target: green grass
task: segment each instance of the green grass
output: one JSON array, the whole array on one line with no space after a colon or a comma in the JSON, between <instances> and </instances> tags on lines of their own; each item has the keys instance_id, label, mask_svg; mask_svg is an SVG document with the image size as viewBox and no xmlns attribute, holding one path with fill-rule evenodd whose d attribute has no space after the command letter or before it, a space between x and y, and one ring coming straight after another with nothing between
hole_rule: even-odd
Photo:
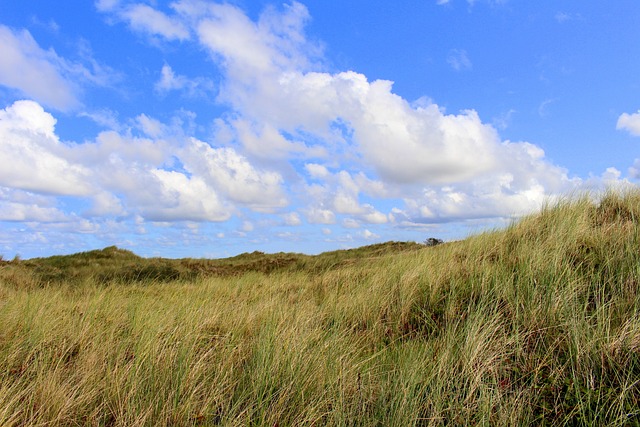
<instances>
[{"instance_id":1,"label":"green grass","mask_svg":"<svg viewBox=\"0 0 640 427\"><path fill-rule=\"evenodd\" d=\"M68 256L24 261L0 261L0 426L145 426L378 425L382 426L497 425L640 425L640 191L604 194L596 203L584 196L551 205L507 228L430 248L411 244L392 243L310 257L297 254L247 254L224 260L148 260L116 248Z\"/></svg>"}]
</instances>

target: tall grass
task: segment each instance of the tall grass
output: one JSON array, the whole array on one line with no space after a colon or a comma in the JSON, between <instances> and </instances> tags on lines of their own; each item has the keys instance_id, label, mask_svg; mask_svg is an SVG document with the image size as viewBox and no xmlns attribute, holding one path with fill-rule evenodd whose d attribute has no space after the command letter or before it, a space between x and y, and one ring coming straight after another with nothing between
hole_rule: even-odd
<instances>
[{"instance_id":1,"label":"tall grass","mask_svg":"<svg viewBox=\"0 0 640 427\"><path fill-rule=\"evenodd\" d=\"M94 426L323 425L437 426L442 425L640 425L640 276L640 192L610 193L593 202L588 196L560 202L503 230L481 234L460 242L394 254L385 251L340 262L340 254L326 255L323 262L305 259L301 267L223 277L203 276L173 281L97 281L41 283L14 262L0 265L0 425Z\"/></svg>"}]
</instances>

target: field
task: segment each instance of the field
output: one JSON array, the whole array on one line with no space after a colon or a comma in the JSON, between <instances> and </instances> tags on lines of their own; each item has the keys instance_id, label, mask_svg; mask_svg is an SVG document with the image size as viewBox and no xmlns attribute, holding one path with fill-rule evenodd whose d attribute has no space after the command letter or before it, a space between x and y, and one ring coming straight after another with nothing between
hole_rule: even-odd
<instances>
[{"instance_id":1,"label":"field","mask_svg":"<svg viewBox=\"0 0 640 427\"><path fill-rule=\"evenodd\" d=\"M578 425L640 425L640 191L610 192L594 201L586 196L559 202L506 228L431 247L408 243L390 243L314 256L252 253L224 260L182 260L144 259L117 248L54 258L0 261L0 426L303 426Z\"/></svg>"}]
</instances>

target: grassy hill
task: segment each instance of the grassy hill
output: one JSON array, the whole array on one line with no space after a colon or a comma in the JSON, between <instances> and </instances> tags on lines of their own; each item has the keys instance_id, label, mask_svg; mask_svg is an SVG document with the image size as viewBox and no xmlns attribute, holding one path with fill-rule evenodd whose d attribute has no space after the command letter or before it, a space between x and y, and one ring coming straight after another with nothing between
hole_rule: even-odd
<instances>
[{"instance_id":1,"label":"grassy hill","mask_svg":"<svg viewBox=\"0 0 640 427\"><path fill-rule=\"evenodd\" d=\"M193 426L234 425L377 425L384 426L437 425L640 425L640 191L621 194L610 192L595 203L586 197L564 201L501 230L434 247L392 243L310 257L298 254L246 254L223 260L180 260L144 259L117 247L62 257L1 263L0 268L0 425Z\"/></svg>"},{"instance_id":2,"label":"grassy hill","mask_svg":"<svg viewBox=\"0 0 640 427\"><path fill-rule=\"evenodd\" d=\"M130 251L111 246L101 250L95 250L69 255L4 262L5 269L0 272L0 277L19 288L67 285L78 285L84 283L100 285L189 281L211 276L219 277L238 276L250 272L270 273L289 271L323 272L329 269L352 264L360 260L372 261L376 257L425 249L423 245L412 242L387 242L353 249L328 252L313 256L294 253L267 254L257 251L223 259L182 259L142 258Z\"/></svg>"}]
</instances>

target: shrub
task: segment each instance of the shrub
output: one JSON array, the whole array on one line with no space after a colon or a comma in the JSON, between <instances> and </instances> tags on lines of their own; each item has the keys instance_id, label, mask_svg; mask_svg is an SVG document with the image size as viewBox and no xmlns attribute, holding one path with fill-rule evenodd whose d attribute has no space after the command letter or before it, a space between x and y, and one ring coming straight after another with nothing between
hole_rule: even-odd
<instances>
[{"instance_id":1,"label":"shrub","mask_svg":"<svg viewBox=\"0 0 640 427\"><path fill-rule=\"evenodd\" d=\"M424 243L425 245L430 247L439 245L440 244L444 243L443 240L437 238L431 237L427 239L426 239Z\"/></svg>"}]
</instances>

